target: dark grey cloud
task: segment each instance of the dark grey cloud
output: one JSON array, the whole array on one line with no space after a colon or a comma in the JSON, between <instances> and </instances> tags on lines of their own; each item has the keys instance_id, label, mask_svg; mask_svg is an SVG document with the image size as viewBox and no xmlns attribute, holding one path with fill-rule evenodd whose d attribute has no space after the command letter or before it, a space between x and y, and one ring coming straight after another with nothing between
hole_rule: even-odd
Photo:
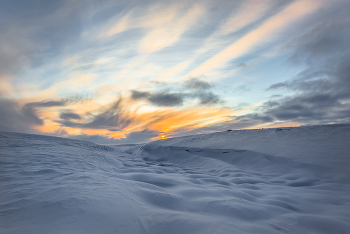
<instances>
[{"instance_id":1,"label":"dark grey cloud","mask_svg":"<svg viewBox=\"0 0 350 234\"><path fill-rule=\"evenodd\" d=\"M131 98L135 100L142 99L146 99L152 104L156 106L166 106L171 107L176 106L180 106L183 104L184 98L187 95L183 93L171 93L163 92L155 93L132 90L131 92L132 92Z\"/></svg>"},{"instance_id":2,"label":"dark grey cloud","mask_svg":"<svg viewBox=\"0 0 350 234\"><path fill-rule=\"evenodd\" d=\"M36 108L34 108L29 106L25 106L21 109L21 113L31 122L35 125L41 125L43 124L43 120L42 119L38 117Z\"/></svg>"},{"instance_id":3,"label":"dark grey cloud","mask_svg":"<svg viewBox=\"0 0 350 234\"><path fill-rule=\"evenodd\" d=\"M183 103L183 94L179 93L156 93L148 97L148 101L154 105L159 106L170 106L168 107L177 106L181 106Z\"/></svg>"},{"instance_id":4,"label":"dark grey cloud","mask_svg":"<svg viewBox=\"0 0 350 234\"><path fill-rule=\"evenodd\" d=\"M122 106L122 101L124 101L120 98L111 105L111 106L97 114L96 115L92 114L88 114L88 121L83 123L79 123L71 121L72 118L60 118L64 120L56 121L63 126L75 128L103 129L122 129L124 128L133 122L133 118L125 113L127 112ZM76 118L77 118L76 114L73 113ZM69 116L72 116L71 113L69 113Z\"/></svg>"},{"instance_id":5,"label":"dark grey cloud","mask_svg":"<svg viewBox=\"0 0 350 234\"><path fill-rule=\"evenodd\" d=\"M185 91L179 92L172 92L168 91L158 92L153 93L149 92L133 90L131 92L131 98L135 100L140 99L146 99L152 104L156 106L168 106L170 107L183 105L185 99L198 99L200 105L214 105L219 104L223 102L219 96L209 91L213 86L209 83L201 79L197 78L193 78L186 81L181 84Z\"/></svg>"},{"instance_id":6,"label":"dark grey cloud","mask_svg":"<svg viewBox=\"0 0 350 234\"><path fill-rule=\"evenodd\" d=\"M50 107L63 106L66 104L66 101L65 101L59 100L61 101L52 101L34 102L25 104L21 109L21 113L32 122L37 125L41 125L43 124L43 120L38 117L37 113L37 109L40 108Z\"/></svg>"},{"instance_id":7,"label":"dark grey cloud","mask_svg":"<svg viewBox=\"0 0 350 234\"><path fill-rule=\"evenodd\" d=\"M295 49L295 53L289 58L289 61L296 64L305 63L309 65L315 65L318 67L317 71L327 70L333 61L328 60L333 56L346 55L348 51L350 31L348 30L349 18L347 10L343 9L343 11L337 12L331 17L327 18L321 22L314 28L307 33L288 42L287 47L290 48ZM319 70L321 63L326 63L329 65Z\"/></svg>"},{"instance_id":8,"label":"dark grey cloud","mask_svg":"<svg viewBox=\"0 0 350 234\"><path fill-rule=\"evenodd\" d=\"M18 104L15 100L11 100L4 98L0 96L0 131L18 131L22 132L35 133L36 131L32 129L33 126L38 125L43 125L43 121L38 115L37 110L50 107L65 106L70 101L66 100L50 101L35 102L27 103L22 106Z\"/></svg>"},{"instance_id":9,"label":"dark grey cloud","mask_svg":"<svg viewBox=\"0 0 350 234\"><path fill-rule=\"evenodd\" d=\"M37 125L43 125L43 120L37 115L38 108L41 108L57 106L61 106L65 105L65 101L56 101L34 102L28 103L21 107L16 101L3 98L0 97L0 131L24 132L31 133L35 133L36 131L32 129L32 126Z\"/></svg>"},{"instance_id":10,"label":"dark grey cloud","mask_svg":"<svg viewBox=\"0 0 350 234\"><path fill-rule=\"evenodd\" d=\"M270 86L269 90L277 90L281 88L285 88L297 92L294 95L278 99L272 102L266 102L264 106L263 105L265 113L279 120L321 121L326 119L331 122L350 122L350 117L342 114L350 110L350 106L347 104L350 100L350 52L348 56L340 56L332 59L332 63L322 64L319 69L327 69L330 75L326 79L322 76L317 79L309 80L307 76L304 80L299 77L291 81ZM309 69L315 70L315 67Z\"/></svg>"},{"instance_id":11,"label":"dark grey cloud","mask_svg":"<svg viewBox=\"0 0 350 234\"><path fill-rule=\"evenodd\" d=\"M236 118L236 120L243 122L248 121L256 121L260 123L272 122L273 120L274 119L266 115L254 114L246 114L248 115L243 115Z\"/></svg>"},{"instance_id":12,"label":"dark grey cloud","mask_svg":"<svg viewBox=\"0 0 350 234\"><path fill-rule=\"evenodd\" d=\"M129 116L125 115L125 111L122 107L121 105L122 101L121 97L119 100L115 102L112 106L105 111L95 116L94 116L93 120L89 123L84 125L85 127L90 128L104 128L115 127L123 129L124 128L132 122L134 120Z\"/></svg>"},{"instance_id":13,"label":"dark grey cloud","mask_svg":"<svg viewBox=\"0 0 350 234\"><path fill-rule=\"evenodd\" d=\"M3 131L24 132L29 133L34 131L30 129L32 125L40 125L44 122L37 116L35 110L30 108L20 108L16 102L8 99L0 98L0 130Z\"/></svg>"},{"instance_id":14,"label":"dark grey cloud","mask_svg":"<svg viewBox=\"0 0 350 234\"><path fill-rule=\"evenodd\" d=\"M183 104L184 95L185 97L186 95L187 94L179 93L169 93L163 92L155 93L132 90L131 93L131 98L135 100L142 99L146 99L152 104L156 106L170 106L168 107L179 106Z\"/></svg>"},{"instance_id":15,"label":"dark grey cloud","mask_svg":"<svg viewBox=\"0 0 350 234\"><path fill-rule=\"evenodd\" d=\"M149 92L145 92L133 90L132 91L131 90L132 94L131 96L133 100L134 98L134 100L147 98L151 96L151 93Z\"/></svg>"},{"instance_id":16,"label":"dark grey cloud","mask_svg":"<svg viewBox=\"0 0 350 234\"><path fill-rule=\"evenodd\" d=\"M297 93L293 95L268 101L264 103L262 107L259 108L259 115L255 114L246 115L237 117L237 120L242 121L254 120L263 123L268 122L272 122L276 120L281 121L292 121L306 123L313 122L311 123L321 124L329 122L335 123L350 122L350 116L345 114L350 112L350 107L348 103L350 102L350 87L343 82L328 81L320 80L315 80L313 81L305 81L305 85L303 82L297 81L298 85L291 82L285 86L279 86L282 87L289 87L289 89L295 90ZM325 82L328 86L323 85Z\"/></svg>"},{"instance_id":17,"label":"dark grey cloud","mask_svg":"<svg viewBox=\"0 0 350 234\"><path fill-rule=\"evenodd\" d=\"M113 132L118 132L122 130L114 128L113 128L107 130Z\"/></svg>"},{"instance_id":18,"label":"dark grey cloud","mask_svg":"<svg viewBox=\"0 0 350 234\"><path fill-rule=\"evenodd\" d=\"M198 99L200 105L214 105L219 104L223 102L219 96L209 91L203 92L205 91L196 91L191 93L187 92L172 93L162 92L157 93L145 92L133 90L131 96L132 99L136 100L140 99L144 99L148 101L152 104L156 106L166 106L170 107L179 106L183 105L185 99Z\"/></svg>"},{"instance_id":19,"label":"dark grey cloud","mask_svg":"<svg viewBox=\"0 0 350 234\"><path fill-rule=\"evenodd\" d=\"M191 90L206 90L212 88L212 85L209 83L200 79L196 78L191 78L193 79L188 80L183 83L183 87L186 89Z\"/></svg>"},{"instance_id":20,"label":"dark grey cloud","mask_svg":"<svg viewBox=\"0 0 350 234\"><path fill-rule=\"evenodd\" d=\"M65 100L61 100L57 101L47 101L35 102L27 103L23 106L26 108L43 107L52 107L63 106L67 103L66 102Z\"/></svg>"},{"instance_id":21,"label":"dark grey cloud","mask_svg":"<svg viewBox=\"0 0 350 234\"><path fill-rule=\"evenodd\" d=\"M199 100L201 105L213 105L221 103L222 101L219 96L214 94L211 92L201 92L194 95L197 96Z\"/></svg>"},{"instance_id":22,"label":"dark grey cloud","mask_svg":"<svg viewBox=\"0 0 350 234\"><path fill-rule=\"evenodd\" d=\"M282 88L286 88L290 86L290 85L285 82L279 82L281 83L276 83L267 88L267 90L270 90Z\"/></svg>"},{"instance_id":23,"label":"dark grey cloud","mask_svg":"<svg viewBox=\"0 0 350 234\"><path fill-rule=\"evenodd\" d=\"M335 16L328 18L321 22L314 28L305 34L288 42L287 47L295 51L288 61L294 64L303 65L305 69L289 81L276 83L266 89L270 92L282 92L284 95L264 103L261 107L257 109L258 114L252 114L235 117L239 121L256 121L260 123L279 121L284 121L319 124L330 123L341 123L350 122L350 39L350 30L347 29L350 22L350 17L346 11ZM289 95L285 95L282 91L288 91Z\"/></svg>"},{"instance_id":24,"label":"dark grey cloud","mask_svg":"<svg viewBox=\"0 0 350 234\"><path fill-rule=\"evenodd\" d=\"M64 120L77 119L81 119L81 116L75 113L68 111L64 112L62 112L59 117Z\"/></svg>"}]
</instances>

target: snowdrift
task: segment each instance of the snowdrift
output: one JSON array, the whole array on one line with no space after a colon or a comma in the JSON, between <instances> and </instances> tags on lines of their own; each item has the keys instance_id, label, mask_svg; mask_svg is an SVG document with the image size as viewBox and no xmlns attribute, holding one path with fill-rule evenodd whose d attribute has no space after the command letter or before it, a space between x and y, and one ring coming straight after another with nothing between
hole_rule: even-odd
<instances>
[{"instance_id":1,"label":"snowdrift","mask_svg":"<svg viewBox=\"0 0 350 234\"><path fill-rule=\"evenodd\" d=\"M330 125L292 128L230 131L162 140L141 145L121 145L109 146L62 138L24 134L0 132L0 233L202 233L350 233L350 183L348 171L350 159L350 125Z\"/></svg>"}]
</instances>

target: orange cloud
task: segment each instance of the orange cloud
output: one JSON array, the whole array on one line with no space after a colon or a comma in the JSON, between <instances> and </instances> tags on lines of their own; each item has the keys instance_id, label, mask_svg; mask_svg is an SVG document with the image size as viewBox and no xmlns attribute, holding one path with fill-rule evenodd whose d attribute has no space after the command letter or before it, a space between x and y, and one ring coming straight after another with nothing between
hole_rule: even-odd
<instances>
[{"instance_id":1,"label":"orange cloud","mask_svg":"<svg viewBox=\"0 0 350 234\"><path fill-rule=\"evenodd\" d=\"M140 103L127 99L121 99L111 104L98 108L93 113L89 112L83 113L80 109L75 109L75 113L80 113L83 119L70 122L72 124L65 126L65 122L60 122L59 115L59 110L54 108L48 108L37 112L40 118L44 119L44 125L40 126L34 126L33 128L40 132L51 134L56 134L64 132L63 136L87 134L85 135L99 135L104 137L117 139L126 138L129 133L147 130L155 131L159 132L159 139L164 139L170 137L174 131L180 130L185 131L204 127L230 120L234 112L228 108L211 106L207 107L171 108L160 108L157 110L139 111ZM84 103L74 106L84 109Z\"/></svg>"},{"instance_id":2,"label":"orange cloud","mask_svg":"<svg viewBox=\"0 0 350 234\"><path fill-rule=\"evenodd\" d=\"M146 130L159 132L158 136L151 139L155 140L171 138L176 132L189 131L222 123L232 121L232 116L239 113L224 107L209 106L203 107L193 106L185 108L160 108L147 111L139 111L140 102L124 98L105 106L100 107L91 112L82 113L82 111L77 109L75 111L80 113L83 119L72 122L78 124L74 127L66 126L57 122L59 111L52 107L37 111L41 118L44 119L44 125L40 126L33 126L34 129L42 133L58 135L66 137L80 135L98 135L106 138L119 139L125 138L131 133ZM280 122L278 123L268 123L252 126L252 128L287 127L300 126L302 123L292 122L286 123ZM112 119L115 125L103 127L103 121L100 126L91 124L96 118L96 116L103 120L106 119ZM255 106L251 106L239 111L240 113L244 113ZM78 104L79 108L84 108L84 104ZM119 123L121 120L122 124Z\"/></svg>"}]
</instances>

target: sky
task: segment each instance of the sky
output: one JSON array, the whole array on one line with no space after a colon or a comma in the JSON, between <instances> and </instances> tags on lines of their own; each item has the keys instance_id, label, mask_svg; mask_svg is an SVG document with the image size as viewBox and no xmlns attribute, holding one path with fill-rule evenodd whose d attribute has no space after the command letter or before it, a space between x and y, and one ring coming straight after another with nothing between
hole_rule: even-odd
<instances>
[{"instance_id":1,"label":"sky","mask_svg":"<svg viewBox=\"0 0 350 234\"><path fill-rule=\"evenodd\" d=\"M280 127L320 124L350 123L350 0L188 0L184 1L156 0L133 0L125 1L103 0L1 0L0 5L0 131L32 133L72 138L107 144L139 143L179 136L237 129Z\"/></svg>"}]
</instances>

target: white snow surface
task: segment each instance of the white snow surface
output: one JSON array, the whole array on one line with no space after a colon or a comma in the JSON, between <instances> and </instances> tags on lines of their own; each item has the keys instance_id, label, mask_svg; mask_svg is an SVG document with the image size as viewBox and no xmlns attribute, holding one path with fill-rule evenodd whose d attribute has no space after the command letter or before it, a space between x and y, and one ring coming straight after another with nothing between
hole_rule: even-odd
<instances>
[{"instance_id":1,"label":"white snow surface","mask_svg":"<svg viewBox=\"0 0 350 234\"><path fill-rule=\"evenodd\" d=\"M16 133L0 132L0 234L21 233L75 233L144 233L177 234L196 233L200 234L213 233L217 234L230 233L291 233L300 234L318 233L341 234L350 233L350 125L325 125L308 127L230 131L168 139L140 145L101 145L82 141L53 137Z\"/></svg>"}]
</instances>

